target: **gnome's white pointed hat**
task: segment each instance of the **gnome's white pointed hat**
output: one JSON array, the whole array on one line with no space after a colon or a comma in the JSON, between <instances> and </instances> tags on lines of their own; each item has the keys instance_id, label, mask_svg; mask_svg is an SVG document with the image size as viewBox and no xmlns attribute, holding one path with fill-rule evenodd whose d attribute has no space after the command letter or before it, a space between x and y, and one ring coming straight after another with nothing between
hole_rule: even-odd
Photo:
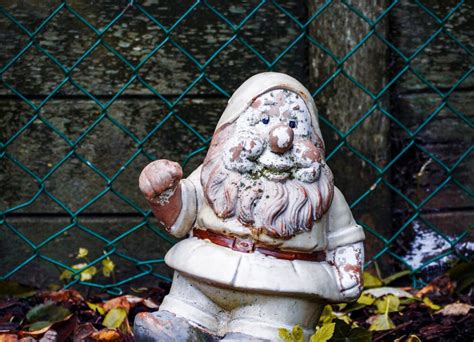
<instances>
[{"instance_id":1,"label":"gnome's white pointed hat","mask_svg":"<svg viewBox=\"0 0 474 342\"><path fill-rule=\"evenodd\" d=\"M294 78L286 74L273 72L264 72L251 77L247 80L237 89L229 100L228 104L217 125L216 129L226 123L233 122L248 108L257 97L269 91L277 89L285 89L293 92L301 96L308 108L311 118L311 122L314 133L322 140L322 136L320 131L316 106L312 97L308 90L298 81Z\"/></svg>"}]
</instances>

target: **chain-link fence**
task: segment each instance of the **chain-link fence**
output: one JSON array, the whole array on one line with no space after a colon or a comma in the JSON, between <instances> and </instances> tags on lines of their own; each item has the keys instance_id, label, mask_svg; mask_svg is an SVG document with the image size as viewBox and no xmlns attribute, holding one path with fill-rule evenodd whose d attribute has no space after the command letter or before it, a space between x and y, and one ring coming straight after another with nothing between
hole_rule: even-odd
<instances>
[{"instance_id":1,"label":"chain-link fence","mask_svg":"<svg viewBox=\"0 0 474 342\"><path fill-rule=\"evenodd\" d=\"M388 189L393 217L389 235L380 233L379 227L356 217L366 230L368 242L377 241L378 246L367 261L369 267L385 256L411 273L413 280L419 279L417 272L436 261L451 255L465 257L458 244L465 243L469 228L463 222L453 236L421 216L422 209L449 185L472 200L472 189L455 173L472 152L472 144L464 145L454 161L448 163L419 141L419 134L444 111L448 111L467 126L472 136L472 120L450 100L471 75L473 54L468 44L454 34L449 21L463 11L464 1L452 3L444 14L421 2L415 0L410 4L424 15L434 29L408 53L394 43L393 34L387 34L390 16L402 6L398 0L378 6L381 10L369 16L353 1L316 1L315 10L308 10L303 2L260 1L226 5L204 1L176 5L153 1L105 2L99 4L69 1L18 3L4 2L1 11L4 50L1 69L2 137L0 146L2 194L0 220L2 266L0 279L42 271L46 264L58 270L67 286L82 285L115 291L146 279L169 279L162 267L163 254L173 241L154 222L148 208L138 195L137 174L147 161L159 158L181 158L182 164L197 165L204 155L218 117L225 107L225 101L240 82L249 77L253 71L274 70L288 72L307 84L316 100L339 77L370 100L370 107L363 110L349 128L340 127L322 111L320 121L326 133L336 138L327 153L328 162L342 154L352 154L375 174L372 184L349 200L354 210L382 185ZM383 164L375 162L349 140L359 126L376 112L390 122L391 132L403 132L401 148L391 147L392 156ZM469 66L448 86L439 86L414 65L432 43L442 37L442 44L453 46L464 54ZM384 102L387 94L393 94L397 82L408 74L437 99L418 126L411 128L398 116L392 101ZM310 33L311 24L318 30L318 22L337 5L342 14L365 26L364 33L340 56ZM386 84L376 91L347 71L352 58L371 40L389 52ZM417 200L405 193L398 184L394 169L401 162L403 167L414 162L407 157L412 149L423 153L422 167L415 170L419 178L429 165L438 167L439 181L425 197ZM426 226L443 241L434 255L417 263L408 262L395 243L406 231L413 231L415 224ZM310 46L335 66L332 72L313 82L308 79ZM112 259L118 276L108 277L92 274ZM89 248L89 257L76 259L78 247ZM326 32L331 39L348 39L343 32ZM30 7L40 7L33 18L27 17ZM155 250L154 254L140 255L140 249Z\"/></svg>"}]
</instances>

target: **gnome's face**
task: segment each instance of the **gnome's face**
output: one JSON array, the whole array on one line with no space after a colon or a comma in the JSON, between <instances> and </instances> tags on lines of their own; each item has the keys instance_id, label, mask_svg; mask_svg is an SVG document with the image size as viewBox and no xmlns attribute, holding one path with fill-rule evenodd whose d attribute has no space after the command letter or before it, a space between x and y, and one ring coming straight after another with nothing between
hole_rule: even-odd
<instances>
[{"instance_id":1,"label":"gnome's face","mask_svg":"<svg viewBox=\"0 0 474 342\"><path fill-rule=\"evenodd\" d=\"M262 176L272 181L283 181L287 179L296 179L304 182L311 183L317 180L320 174L321 150L321 142L314 143L311 139L312 135L311 118L307 106L300 96L288 90L277 89L258 96L236 122L236 131L231 139L227 141L224 150L224 164L227 169L241 173L248 173L256 177Z\"/></svg>"},{"instance_id":2,"label":"gnome's face","mask_svg":"<svg viewBox=\"0 0 474 342\"><path fill-rule=\"evenodd\" d=\"M331 203L334 189L332 172L324 161L324 151L323 142L312 125L312 120L316 120L301 97L295 93L284 89L276 89L257 96L237 119L221 125L216 131L202 169L201 180L206 198L218 217L225 219L236 218L255 234L265 233L271 236L287 239L300 232L312 229L313 225L328 209Z\"/></svg>"}]
</instances>

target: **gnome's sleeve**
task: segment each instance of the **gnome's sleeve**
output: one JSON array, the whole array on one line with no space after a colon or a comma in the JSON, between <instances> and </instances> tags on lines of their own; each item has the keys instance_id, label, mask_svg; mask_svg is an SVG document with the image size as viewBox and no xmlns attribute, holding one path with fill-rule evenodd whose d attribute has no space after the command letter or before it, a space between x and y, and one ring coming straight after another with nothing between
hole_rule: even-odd
<instances>
[{"instance_id":1,"label":"gnome's sleeve","mask_svg":"<svg viewBox=\"0 0 474 342\"><path fill-rule=\"evenodd\" d=\"M203 197L203 193L200 179L202 166L199 166L187 179L182 179L180 183L182 194L182 205L181 210L174 224L167 229L169 233L179 238L184 237L194 225L199 209L200 209Z\"/></svg>"},{"instance_id":2,"label":"gnome's sleeve","mask_svg":"<svg viewBox=\"0 0 474 342\"><path fill-rule=\"evenodd\" d=\"M354 243L363 241L365 238L364 232L361 226L356 223L353 217L349 207L341 191L336 187L334 187L334 197L328 213L329 217L328 244L328 250L332 250L342 246L349 245Z\"/></svg>"},{"instance_id":3,"label":"gnome's sleeve","mask_svg":"<svg viewBox=\"0 0 474 342\"><path fill-rule=\"evenodd\" d=\"M329 211L329 221L327 262L331 265L336 283L339 289L341 296L340 300L353 300L358 297L362 289L362 270L364 259L364 250L362 242L365 238L362 227L355 222L349 207L347 203L339 189L335 188L334 198Z\"/></svg>"}]
</instances>

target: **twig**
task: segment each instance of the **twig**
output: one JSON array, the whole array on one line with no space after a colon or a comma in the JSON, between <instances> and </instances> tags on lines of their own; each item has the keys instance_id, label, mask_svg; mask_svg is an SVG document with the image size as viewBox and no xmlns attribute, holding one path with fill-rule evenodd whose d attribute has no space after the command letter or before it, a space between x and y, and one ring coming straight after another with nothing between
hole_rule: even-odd
<instances>
[{"instance_id":1,"label":"twig","mask_svg":"<svg viewBox=\"0 0 474 342\"><path fill-rule=\"evenodd\" d=\"M373 342L378 341L385 337L386 336L391 334L395 332L396 331L400 330L413 323L413 321L411 320L409 321L408 321L399 325L393 329L389 330L381 335L373 339Z\"/></svg>"}]
</instances>

